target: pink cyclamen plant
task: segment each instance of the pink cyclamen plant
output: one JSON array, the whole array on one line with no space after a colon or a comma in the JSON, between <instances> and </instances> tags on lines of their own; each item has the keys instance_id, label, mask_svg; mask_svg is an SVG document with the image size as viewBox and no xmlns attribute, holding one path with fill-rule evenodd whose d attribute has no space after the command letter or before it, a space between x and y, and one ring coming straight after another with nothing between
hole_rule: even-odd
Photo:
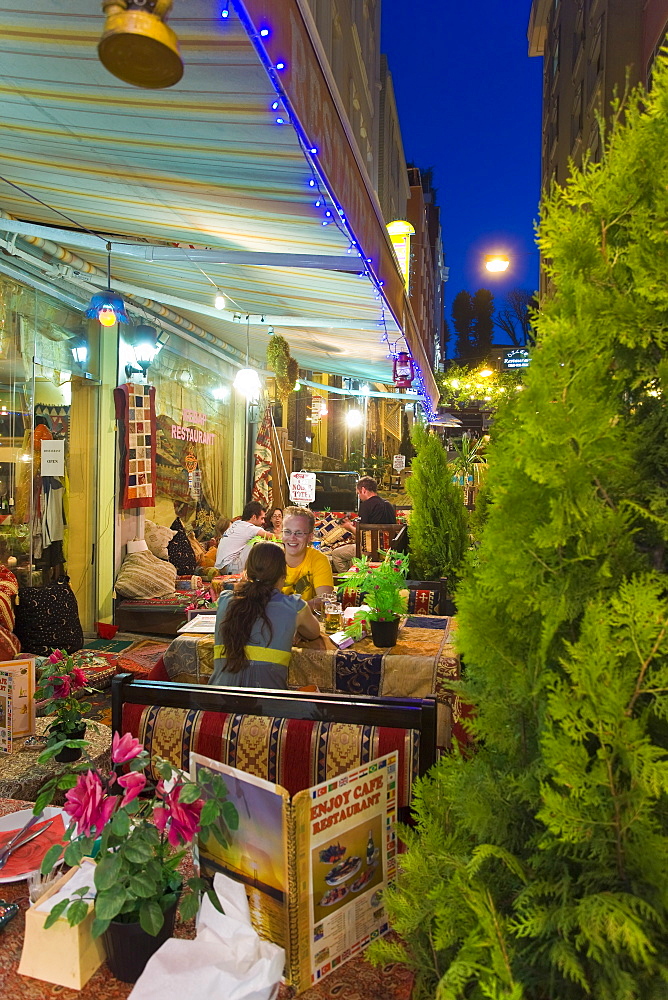
<instances>
[{"instance_id":1,"label":"pink cyclamen plant","mask_svg":"<svg viewBox=\"0 0 668 1000\"><path fill-rule=\"evenodd\" d=\"M59 789L66 789L64 812L70 821L66 833L65 863L77 866L85 856L95 855L95 916L92 927L93 937L104 933L111 921L138 922L147 933L156 935L164 924L164 911L176 901L184 886L188 891L181 899L180 911L185 920L196 913L201 892L208 891L215 906L219 903L207 883L197 877L184 879L179 872L180 861L199 835L230 842L238 825L237 809L227 799L227 791L222 777L206 772L203 780L194 783L163 758L150 758L140 741L129 733L113 735L111 757L114 769L106 775L88 761L73 766L73 774L54 777L40 791L34 811L41 811ZM63 913L72 926L84 919L88 910L79 897L58 902L46 920L45 927L51 926ZM56 845L45 856L41 871L48 872L62 853L62 846ZM42 759L54 756L47 748Z\"/></svg>"},{"instance_id":2,"label":"pink cyclamen plant","mask_svg":"<svg viewBox=\"0 0 668 1000\"><path fill-rule=\"evenodd\" d=\"M56 753L67 746L79 748L83 747L81 730L85 728L83 719L93 706L81 696L92 693L94 689L89 686L85 671L74 663L72 656L63 650L54 650L41 666L35 696L36 702L42 702L43 714L54 717L48 728L48 747L53 748L57 746Z\"/></svg>"}]
</instances>

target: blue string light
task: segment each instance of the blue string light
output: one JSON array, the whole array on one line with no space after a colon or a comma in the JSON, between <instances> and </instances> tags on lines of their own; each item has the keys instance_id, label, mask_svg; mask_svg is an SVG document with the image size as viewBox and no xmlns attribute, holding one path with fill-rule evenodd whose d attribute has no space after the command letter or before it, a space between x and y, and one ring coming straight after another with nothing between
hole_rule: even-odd
<instances>
[{"instance_id":1,"label":"blue string light","mask_svg":"<svg viewBox=\"0 0 668 1000\"><path fill-rule=\"evenodd\" d=\"M286 63L282 60L273 63L265 49L263 39L270 35L270 28L265 24L257 31L241 0L232 0L238 16L258 54L276 91L279 100L272 103L272 110L277 110L282 103L287 112L287 119L294 128L303 151L314 173L307 183L310 188L317 188L319 196L314 204L317 209L326 204L325 191L335 211L333 218L331 209L326 210L322 226L328 226L332 221L350 241L347 253L354 251L371 267L366 267L357 277L370 278L375 287L376 297L381 300L381 324L385 330L380 341L389 345L385 314L383 290L384 282L372 270L373 260L366 256L360 243L350 228L342 205L338 202L330 185L315 159L318 155L319 149L310 142L294 110L277 73L286 70ZM406 352L411 358L420 388L421 403L428 420L433 419L434 414L421 368L412 357L412 353L406 343ZM221 16L228 17L230 2L223 5ZM396 341L389 357L396 358L398 341ZM285 124L286 118L276 117L276 124Z\"/></svg>"}]
</instances>

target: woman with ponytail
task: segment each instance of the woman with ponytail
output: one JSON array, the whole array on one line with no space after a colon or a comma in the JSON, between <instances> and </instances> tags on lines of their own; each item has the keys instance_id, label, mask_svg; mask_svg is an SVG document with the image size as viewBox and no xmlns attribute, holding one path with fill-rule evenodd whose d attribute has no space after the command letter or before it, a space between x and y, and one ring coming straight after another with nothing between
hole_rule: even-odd
<instances>
[{"instance_id":1,"label":"woman with ponytail","mask_svg":"<svg viewBox=\"0 0 668 1000\"><path fill-rule=\"evenodd\" d=\"M245 570L246 578L232 591L222 591L219 598L215 632L214 669L209 684L248 687L287 688L287 672L294 635L297 630L306 638L317 638L320 634L319 624L307 604L295 594L285 595L281 591L286 575L286 562L283 548L271 542L258 542L251 547Z\"/></svg>"}]
</instances>

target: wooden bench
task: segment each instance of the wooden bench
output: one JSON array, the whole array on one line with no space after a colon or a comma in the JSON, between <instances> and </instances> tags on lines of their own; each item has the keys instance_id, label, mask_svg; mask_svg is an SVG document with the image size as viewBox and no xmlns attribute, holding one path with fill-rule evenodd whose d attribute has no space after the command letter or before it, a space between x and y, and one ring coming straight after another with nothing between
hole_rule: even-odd
<instances>
[{"instance_id":1,"label":"wooden bench","mask_svg":"<svg viewBox=\"0 0 668 1000\"><path fill-rule=\"evenodd\" d=\"M151 752L167 759L176 766L188 769L191 750L287 787L291 795L397 749L399 753L397 802L403 818L407 820L413 781L436 762L436 700L432 698L372 697L264 689L237 688L136 679L130 674L118 674L112 682L112 727L115 732L130 732Z\"/></svg>"}]
</instances>

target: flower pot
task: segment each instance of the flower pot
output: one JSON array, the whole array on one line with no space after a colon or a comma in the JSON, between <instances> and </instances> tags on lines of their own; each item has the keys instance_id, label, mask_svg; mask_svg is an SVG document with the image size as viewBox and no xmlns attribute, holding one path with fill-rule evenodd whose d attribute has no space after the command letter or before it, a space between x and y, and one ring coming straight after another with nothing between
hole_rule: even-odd
<instances>
[{"instance_id":1,"label":"flower pot","mask_svg":"<svg viewBox=\"0 0 668 1000\"><path fill-rule=\"evenodd\" d=\"M55 761L62 763L70 763L79 760L82 755L82 748L77 748L63 747L55 757ZM50 735L57 736L59 740L63 739L80 740L85 737L86 729L86 724L82 722L82 725L77 729L68 733L57 730L51 730Z\"/></svg>"},{"instance_id":2,"label":"flower pot","mask_svg":"<svg viewBox=\"0 0 668 1000\"><path fill-rule=\"evenodd\" d=\"M370 624L371 630L372 640L375 646L381 648L386 648L396 645L400 618L398 616L390 620L371 620Z\"/></svg>"},{"instance_id":3,"label":"flower pot","mask_svg":"<svg viewBox=\"0 0 668 1000\"><path fill-rule=\"evenodd\" d=\"M107 956L107 964L113 976L122 982L135 983L143 971L149 959L173 934L179 897L179 894L172 894L174 901L164 912L164 923L158 934L154 936L145 932L138 921L129 923L113 920L102 936Z\"/></svg>"}]
</instances>

